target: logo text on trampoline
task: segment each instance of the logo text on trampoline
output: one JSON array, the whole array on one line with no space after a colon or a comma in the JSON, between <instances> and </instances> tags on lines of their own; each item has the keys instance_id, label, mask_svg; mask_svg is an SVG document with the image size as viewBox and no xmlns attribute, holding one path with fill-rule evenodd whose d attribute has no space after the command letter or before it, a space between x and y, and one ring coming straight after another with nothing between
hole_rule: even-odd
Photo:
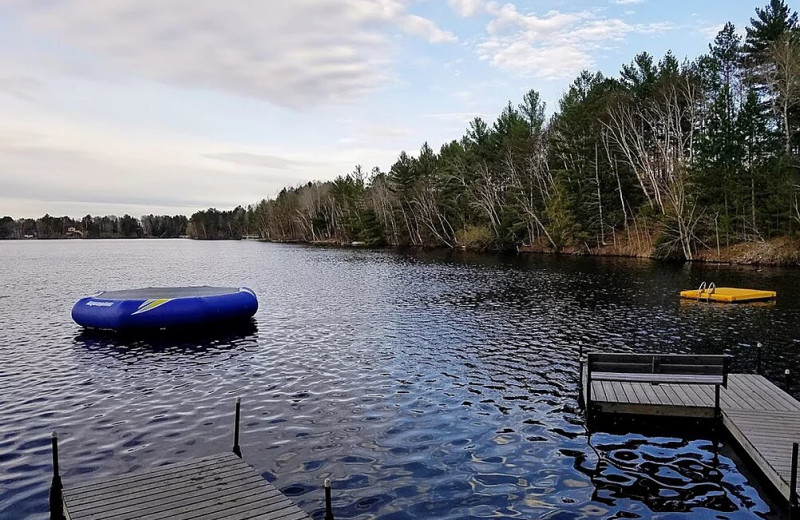
<instances>
[{"instance_id":1,"label":"logo text on trampoline","mask_svg":"<svg viewBox=\"0 0 800 520\"><path fill-rule=\"evenodd\" d=\"M101 301L103 302L97 301L90 301L86 303L86 306L107 307L113 306L113 302L107 301Z\"/></svg>"}]
</instances>

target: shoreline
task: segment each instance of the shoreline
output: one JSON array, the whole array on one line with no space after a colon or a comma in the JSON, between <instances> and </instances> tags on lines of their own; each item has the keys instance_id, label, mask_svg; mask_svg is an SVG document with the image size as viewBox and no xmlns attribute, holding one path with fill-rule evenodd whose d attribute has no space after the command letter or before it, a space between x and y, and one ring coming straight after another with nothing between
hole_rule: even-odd
<instances>
[{"instance_id":1,"label":"shoreline","mask_svg":"<svg viewBox=\"0 0 800 520\"><path fill-rule=\"evenodd\" d=\"M617 244L609 244L597 247L590 247L586 244L582 247L571 246L555 251L546 245L518 246L514 249L504 250L464 246L449 248L441 246L389 245L370 245L361 241L348 242L335 240L322 240L312 241L296 239L284 240L245 238L213 239L201 239L182 236L183 237L98 237L94 238L72 237L61 237L6 239L0 241L18 242L67 240L71 241L92 240L102 241L115 240L163 240L236 241L253 241L286 244L298 244L319 247L359 248L372 249L390 249L413 248L435 250L465 251L487 253L505 253L550 255L631 258L645 259L660 262L683 262L726 265L788 267L793 268L800 267L800 237L777 237L759 241L743 242L711 249L703 249L696 251L692 260L663 258L656 255L650 238L636 244L617 240Z\"/></svg>"},{"instance_id":2,"label":"shoreline","mask_svg":"<svg viewBox=\"0 0 800 520\"><path fill-rule=\"evenodd\" d=\"M514 252L518 254L528 254L631 258L645 259L658 262L681 262L726 265L789 267L793 268L800 267L800 239L792 237L778 237L760 241L744 242L712 249L699 250L691 260L659 258L651 248L636 248L626 244L610 245L592 248L588 247L566 247L557 252L543 245L525 246L517 246L516 250L488 250L463 246L449 249L475 252L494 253ZM318 241L310 241L296 240L286 241L262 239L263 242L301 244L318 247L367 248L385 249L412 248L448 250L440 246L415 246L397 245L369 246L362 242L346 242L330 240Z\"/></svg>"}]
</instances>

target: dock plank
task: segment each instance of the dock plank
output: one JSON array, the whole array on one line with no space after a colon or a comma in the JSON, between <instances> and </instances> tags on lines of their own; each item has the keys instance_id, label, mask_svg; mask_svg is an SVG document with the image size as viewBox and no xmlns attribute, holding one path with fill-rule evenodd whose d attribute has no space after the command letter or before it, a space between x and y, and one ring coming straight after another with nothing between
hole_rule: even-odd
<instances>
[{"instance_id":1,"label":"dock plank","mask_svg":"<svg viewBox=\"0 0 800 520\"><path fill-rule=\"evenodd\" d=\"M622 382L620 386L621 386L622 390L626 397L626 402L628 403L639 404L639 400L637 396L631 383L626 382Z\"/></svg>"},{"instance_id":2,"label":"dock plank","mask_svg":"<svg viewBox=\"0 0 800 520\"><path fill-rule=\"evenodd\" d=\"M105 479L97 479L73 486L67 485L63 491L63 499L69 520L154 520L161 519L184 520L234 520L238 519L287 520L311 520L308 516L246 463L231 452Z\"/></svg>"}]
</instances>

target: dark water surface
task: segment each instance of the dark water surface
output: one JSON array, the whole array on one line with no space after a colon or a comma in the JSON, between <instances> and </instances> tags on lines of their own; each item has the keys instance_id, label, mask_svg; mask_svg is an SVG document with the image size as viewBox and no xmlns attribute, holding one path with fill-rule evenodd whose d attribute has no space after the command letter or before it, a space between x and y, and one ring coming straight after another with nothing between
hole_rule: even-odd
<instances>
[{"instance_id":1,"label":"dark water surface","mask_svg":"<svg viewBox=\"0 0 800 520\"><path fill-rule=\"evenodd\" d=\"M60 434L62 477L69 483L230 450L234 397L243 396L243 458L316 518L322 518L322 479L334 481L334 509L338 519L597 518L765 518L774 514L727 449L716 455L709 434L671 428L645 434L597 433L588 438L577 403L577 343L607 351L732 353L737 371L753 371L755 341L764 342L766 374L778 382L785 367L800 373L800 270L654 264L647 261L536 256L529 257L333 249L246 242L142 241L0 241L0 519L46 518L50 467L49 434L55 428ZM261 299L254 329L214 337L129 339L85 333L69 319L71 306L79 298L101 289L199 284L252 287ZM726 285L776 289L780 297L775 305L724 306L678 302L677 290L697 287L703 279Z\"/></svg>"}]
</instances>

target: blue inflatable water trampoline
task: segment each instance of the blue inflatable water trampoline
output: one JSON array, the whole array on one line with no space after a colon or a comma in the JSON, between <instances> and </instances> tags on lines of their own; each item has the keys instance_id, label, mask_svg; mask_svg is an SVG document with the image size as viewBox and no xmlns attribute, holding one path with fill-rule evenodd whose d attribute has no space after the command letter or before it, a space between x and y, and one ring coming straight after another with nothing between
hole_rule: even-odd
<instances>
[{"instance_id":1,"label":"blue inflatable water trampoline","mask_svg":"<svg viewBox=\"0 0 800 520\"><path fill-rule=\"evenodd\" d=\"M253 316L257 310L258 304L255 293L248 288L202 287L189 287L148 288L100 292L80 300L72 308L72 318L80 325L91 328L122 330L144 330L167 329L193 327L245 321Z\"/></svg>"}]
</instances>

